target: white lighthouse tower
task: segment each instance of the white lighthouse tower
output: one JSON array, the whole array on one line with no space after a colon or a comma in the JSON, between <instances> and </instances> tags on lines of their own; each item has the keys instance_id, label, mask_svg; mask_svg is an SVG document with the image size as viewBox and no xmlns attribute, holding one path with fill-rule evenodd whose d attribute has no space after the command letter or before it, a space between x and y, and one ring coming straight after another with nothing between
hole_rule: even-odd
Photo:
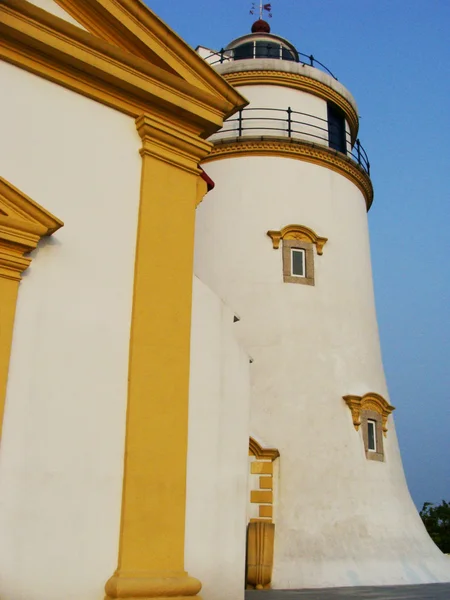
<instances>
[{"instance_id":1,"label":"white lighthouse tower","mask_svg":"<svg viewBox=\"0 0 450 600\"><path fill-rule=\"evenodd\" d=\"M307 65L291 43L271 33L268 24L260 19L253 25L252 33L235 40L219 53L202 52L207 61L248 99L250 104L227 122L211 140L215 146L204 164L216 187L197 209L195 274L232 308L239 319L234 326L241 345L253 359L251 367L251 410L249 435L264 466L251 469L247 522L274 528L273 573L259 582L277 589L316 587L424 583L450 580L450 563L429 538L411 500L405 481L383 369L374 301L367 217L373 198L369 161L358 139L358 109L350 92L312 58ZM262 571L272 569L271 549L260 548Z\"/></svg>"}]
</instances>

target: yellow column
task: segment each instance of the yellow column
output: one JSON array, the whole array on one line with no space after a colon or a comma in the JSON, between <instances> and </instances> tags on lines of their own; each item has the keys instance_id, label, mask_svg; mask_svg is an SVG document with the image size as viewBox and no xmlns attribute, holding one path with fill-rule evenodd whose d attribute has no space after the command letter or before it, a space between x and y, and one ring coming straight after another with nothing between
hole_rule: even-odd
<instances>
[{"instance_id":1,"label":"yellow column","mask_svg":"<svg viewBox=\"0 0 450 600\"><path fill-rule=\"evenodd\" d=\"M137 128L143 142L141 195L135 265L134 297L130 345L129 382L125 451L125 463L118 568L106 585L106 598L146 598L195 596L201 588L200 582L184 572L184 548L190 335L195 209L199 194L199 175L198 162L209 153L210 145L192 134L173 127L153 117L143 116L137 120Z\"/></svg>"},{"instance_id":2,"label":"yellow column","mask_svg":"<svg viewBox=\"0 0 450 600\"><path fill-rule=\"evenodd\" d=\"M20 276L14 277L6 275L5 269L2 269L0 256L0 439L1 439L6 390L10 356L11 351L13 328Z\"/></svg>"}]
</instances>

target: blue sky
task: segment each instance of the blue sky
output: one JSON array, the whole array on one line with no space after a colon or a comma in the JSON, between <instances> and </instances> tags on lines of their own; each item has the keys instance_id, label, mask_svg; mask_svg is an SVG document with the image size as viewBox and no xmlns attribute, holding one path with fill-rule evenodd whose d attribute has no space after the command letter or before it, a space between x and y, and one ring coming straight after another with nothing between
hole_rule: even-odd
<instances>
[{"instance_id":1,"label":"blue sky","mask_svg":"<svg viewBox=\"0 0 450 600\"><path fill-rule=\"evenodd\" d=\"M450 102L450 2L446 0L320 0L305 2L301 0L272 0L273 17L270 22L273 32L289 39L301 52L312 54L325 64L352 93L358 102L361 119L360 137L371 161L375 198L369 217L375 290L384 364L392 403L397 407L395 418L406 475L412 496L418 508L426 501L450 500L450 271L447 263L450 252ZM199 44L219 50L234 38L249 32L253 19L249 14L251 2L244 0L208 1L148 0L147 4L193 47Z\"/></svg>"}]
</instances>

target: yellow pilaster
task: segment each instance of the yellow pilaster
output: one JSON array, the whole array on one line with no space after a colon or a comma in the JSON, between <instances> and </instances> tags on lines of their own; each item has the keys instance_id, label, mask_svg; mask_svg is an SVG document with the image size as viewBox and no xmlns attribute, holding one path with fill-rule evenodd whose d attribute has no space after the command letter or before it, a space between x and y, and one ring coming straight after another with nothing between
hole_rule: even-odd
<instances>
[{"instance_id":1,"label":"yellow pilaster","mask_svg":"<svg viewBox=\"0 0 450 600\"><path fill-rule=\"evenodd\" d=\"M199 174L198 163L210 150L210 144L186 131L181 131L154 117L142 116L137 121L137 128L143 142L141 195L136 253L133 310L130 343L129 381L124 476L118 568L106 585L106 598L178 598L196 595L201 587L200 582L184 572L184 548L190 335L195 209L199 194Z\"/></svg>"},{"instance_id":2,"label":"yellow pilaster","mask_svg":"<svg viewBox=\"0 0 450 600\"><path fill-rule=\"evenodd\" d=\"M7 380L10 356L15 312L19 283L19 278L16 279L2 276L1 267L0 265L0 438L1 440Z\"/></svg>"}]
</instances>

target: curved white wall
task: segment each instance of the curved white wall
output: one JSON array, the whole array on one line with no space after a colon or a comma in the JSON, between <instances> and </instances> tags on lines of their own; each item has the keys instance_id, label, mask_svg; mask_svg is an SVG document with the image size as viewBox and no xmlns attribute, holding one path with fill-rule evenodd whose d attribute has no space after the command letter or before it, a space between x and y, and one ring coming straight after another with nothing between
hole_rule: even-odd
<instances>
[{"instance_id":1,"label":"curved white wall","mask_svg":"<svg viewBox=\"0 0 450 600\"><path fill-rule=\"evenodd\" d=\"M234 314L206 285L194 277L192 319L187 483L185 568L201 580L203 597L213 600L243 599L245 587L246 520L248 467L250 388L249 357L236 341Z\"/></svg>"},{"instance_id":2,"label":"curved white wall","mask_svg":"<svg viewBox=\"0 0 450 600\"><path fill-rule=\"evenodd\" d=\"M132 119L0 61L0 155L1 175L66 223L53 237L41 242L20 284L0 454L0 596L13 600L97 600L103 596L103 585L116 567L120 521L130 325L141 162L139 154L140 140Z\"/></svg>"},{"instance_id":3,"label":"curved white wall","mask_svg":"<svg viewBox=\"0 0 450 600\"><path fill-rule=\"evenodd\" d=\"M341 396L377 392L389 400L381 359L373 292L366 208L362 194L352 182L329 169L291 158L244 156L208 162L207 169L217 186L197 211L196 274L243 317L236 329L243 345L253 358L251 432L280 450L280 464L273 587L278 588L425 582L450 579L450 564L429 539L413 505L406 486L392 416L389 420L384 463L366 460L361 432L355 432L350 412ZM315 255L315 287L283 283L281 249L275 251L266 231L277 230L288 224L303 224L328 239L322 256Z\"/></svg>"}]
</instances>

